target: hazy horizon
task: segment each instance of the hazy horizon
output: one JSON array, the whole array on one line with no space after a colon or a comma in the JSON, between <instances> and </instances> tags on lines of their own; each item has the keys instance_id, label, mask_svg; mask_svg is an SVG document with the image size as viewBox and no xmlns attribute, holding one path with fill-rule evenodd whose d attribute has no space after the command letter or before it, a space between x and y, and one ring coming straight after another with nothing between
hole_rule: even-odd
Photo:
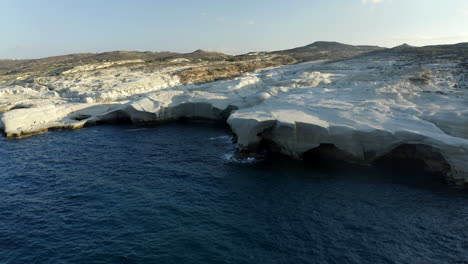
<instances>
[{"instance_id":1,"label":"hazy horizon","mask_svg":"<svg viewBox=\"0 0 468 264\"><path fill-rule=\"evenodd\" d=\"M444 1L436 0L381 0L313 1L293 0L286 3L278 0L268 1L237 1L233 3L219 3L213 0L201 1L175 1L171 3L145 0L135 1L119 0L109 3L86 0L78 2L53 0L46 3L36 0L15 1L7 0L0 0L0 23L5 26L0 28L0 34L8 37L0 43L0 59L22 59L39 58L77 53L96 53L119 50L134 51L168 51L185 53L200 49L216 51L234 55L255 51L267 51L287 49L306 45L318 41L334 41L354 45L374 45L384 47L393 47L406 43L417 46L468 42L468 2L463 0Z\"/></svg>"}]
</instances>

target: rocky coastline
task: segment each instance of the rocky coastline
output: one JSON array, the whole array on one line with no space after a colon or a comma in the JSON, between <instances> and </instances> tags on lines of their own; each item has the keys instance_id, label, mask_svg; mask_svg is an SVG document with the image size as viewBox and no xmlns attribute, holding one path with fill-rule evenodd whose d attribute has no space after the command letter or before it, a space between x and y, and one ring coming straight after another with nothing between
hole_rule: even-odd
<instances>
[{"instance_id":1,"label":"rocky coastline","mask_svg":"<svg viewBox=\"0 0 468 264\"><path fill-rule=\"evenodd\" d=\"M461 186L468 183L468 44L423 47L417 48L406 45L390 49L367 46L352 46L338 43L318 42L307 46L285 51L257 53L233 56L213 52L199 51L188 54L166 53L162 54L122 53L74 56L55 59L53 67L50 61L20 62L0 61L0 129L7 138L21 138L56 129L75 129L102 123L128 122L135 124L151 124L174 121L183 118L225 121L231 128L241 149L254 150L266 142L279 153L300 159L316 150L325 151L338 158L368 164L387 156L422 159L430 169L442 172L448 182Z\"/></svg>"}]
</instances>

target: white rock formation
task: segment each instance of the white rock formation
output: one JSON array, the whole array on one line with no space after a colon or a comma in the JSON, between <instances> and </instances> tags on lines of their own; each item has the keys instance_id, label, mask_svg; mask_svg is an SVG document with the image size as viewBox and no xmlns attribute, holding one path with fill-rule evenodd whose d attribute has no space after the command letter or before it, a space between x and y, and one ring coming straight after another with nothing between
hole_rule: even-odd
<instances>
[{"instance_id":1,"label":"white rock formation","mask_svg":"<svg viewBox=\"0 0 468 264\"><path fill-rule=\"evenodd\" d=\"M62 72L62 74L69 74L87 71L92 71L96 70L110 67L115 65L119 65L135 63L144 63L144 60L138 59L136 60L124 60L107 62L92 64L80 66L77 66L71 69Z\"/></svg>"},{"instance_id":2,"label":"white rock formation","mask_svg":"<svg viewBox=\"0 0 468 264\"><path fill-rule=\"evenodd\" d=\"M468 183L468 101L466 80L454 73L457 64L450 61L425 62L423 67L403 57L381 58L376 56L358 58L337 62L314 62L268 69L244 75L235 79L197 85L182 85L174 73L182 69L174 67L148 72L132 71L124 67L70 72L58 76L37 78L34 82L15 86L0 87L0 107L4 112L1 116L0 127L7 137L20 137L58 128L77 128L89 124L126 120L136 123L148 123L173 120L183 117L227 120L238 139L238 143L245 148L255 148L263 139L272 142L285 154L298 157L322 144L332 144L355 160L370 162L391 152L399 146L406 145L429 146L430 150L441 155L450 167L446 177L458 184ZM438 163L427 158L428 165L436 167Z\"/></svg>"}]
</instances>

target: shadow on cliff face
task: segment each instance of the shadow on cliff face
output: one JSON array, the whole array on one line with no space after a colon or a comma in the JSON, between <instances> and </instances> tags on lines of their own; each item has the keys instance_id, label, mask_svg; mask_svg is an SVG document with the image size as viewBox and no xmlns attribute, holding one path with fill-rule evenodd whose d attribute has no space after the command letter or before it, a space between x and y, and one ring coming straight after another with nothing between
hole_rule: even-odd
<instances>
[{"instance_id":1,"label":"shadow on cliff face","mask_svg":"<svg viewBox=\"0 0 468 264\"><path fill-rule=\"evenodd\" d=\"M450 168L445 160L437 150L425 145L412 145L408 144L402 145L396 148L389 153L371 163L360 161L348 153L340 150L332 144L322 144L318 147L304 153L301 160L293 160L279 153L277 146L268 144L263 142L263 149L267 151L267 158L262 166L275 168L288 167L291 173L297 172L308 175L322 175L322 179L337 177L365 183L379 183L403 185L412 188L424 189L431 191L447 190L447 181L444 175Z\"/></svg>"},{"instance_id":2,"label":"shadow on cliff face","mask_svg":"<svg viewBox=\"0 0 468 264\"><path fill-rule=\"evenodd\" d=\"M123 125L127 124L144 125L154 125L181 121L186 122L191 119L196 122L205 121L209 123L214 122L222 122L227 126L226 120L233 111L239 109L235 106L229 105L224 109L219 109L208 103L188 102L171 107L166 107L157 112L148 112L136 109L131 105L123 105L111 111L108 111L102 114L91 113L95 107L90 107L69 113L67 117L72 120L79 121L88 120L85 126L89 126L102 124Z\"/></svg>"},{"instance_id":3,"label":"shadow on cliff face","mask_svg":"<svg viewBox=\"0 0 468 264\"><path fill-rule=\"evenodd\" d=\"M428 186L440 184L451 184L453 183L451 179L445 176L450 173L450 166L440 152L436 148L422 144L402 144L383 156L375 160L372 165L374 167L382 170L396 182L407 183L414 185L424 184Z\"/></svg>"}]
</instances>

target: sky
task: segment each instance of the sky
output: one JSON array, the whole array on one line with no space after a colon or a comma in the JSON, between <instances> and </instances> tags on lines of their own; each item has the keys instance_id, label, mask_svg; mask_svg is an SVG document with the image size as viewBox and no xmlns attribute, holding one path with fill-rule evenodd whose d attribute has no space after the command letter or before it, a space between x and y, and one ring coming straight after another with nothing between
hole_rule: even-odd
<instances>
[{"instance_id":1,"label":"sky","mask_svg":"<svg viewBox=\"0 0 468 264\"><path fill-rule=\"evenodd\" d=\"M468 0L237 0L233 1L211 0L9 0L0 0L0 59L12 59L35 58L83 52L101 52L117 50L162 51L190 52L197 49L214 50L230 54L240 54L252 51L266 51L286 49L306 45L316 41L335 41L356 45L361 44L391 47L406 43L416 46L468 42Z\"/></svg>"}]
</instances>

